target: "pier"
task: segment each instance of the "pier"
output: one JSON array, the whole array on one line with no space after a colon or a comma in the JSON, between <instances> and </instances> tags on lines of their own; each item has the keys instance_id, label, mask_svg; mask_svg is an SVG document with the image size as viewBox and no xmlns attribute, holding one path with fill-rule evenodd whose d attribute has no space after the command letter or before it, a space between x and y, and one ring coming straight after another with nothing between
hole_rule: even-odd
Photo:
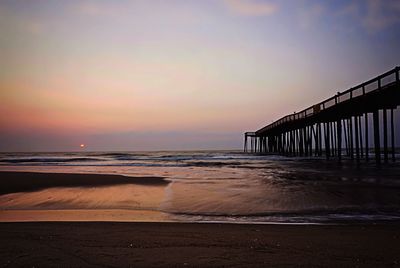
<instances>
[{"instance_id":1,"label":"pier","mask_svg":"<svg viewBox=\"0 0 400 268\"><path fill-rule=\"evenodd\" d=\"M332 97L296 113L290 114L254 132L245 132L244 137L244 151L249 153L270 154L278 154L290 156L317 157L324 157L341 161L343 157L347 157L358 162L362 160L368 161L373 160L377 163L395 161L395 137L394 112L400 104L400 82L399 78L400 66L393 69L370 80L347 90L343 92L339 92Z\"/></svg>"}]
</instances>

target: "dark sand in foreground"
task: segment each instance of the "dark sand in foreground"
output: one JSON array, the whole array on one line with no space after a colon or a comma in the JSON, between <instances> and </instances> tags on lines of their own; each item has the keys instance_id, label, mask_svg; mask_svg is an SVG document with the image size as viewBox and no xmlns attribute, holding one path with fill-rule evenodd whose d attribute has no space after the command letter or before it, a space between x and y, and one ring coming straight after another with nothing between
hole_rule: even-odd
<instances>
[{"instance_id":1,"label":"dark sand in foreground","mask_svg":"<svg viewBox=\"0 0 400 268\"><path fill-rule=\"evenodd\" d=\"M90 222L61 222L55 223L37 222L35 223L0 223L0 266L17 266L44 267L48 266L81 267L107 266L112 267L173 267L177 266L190 267L350 267L398 267L400 263L400 224L339 226L293 225L250 225L216 224L164 223L112 223Z\"/></svg>"}]
</instances>

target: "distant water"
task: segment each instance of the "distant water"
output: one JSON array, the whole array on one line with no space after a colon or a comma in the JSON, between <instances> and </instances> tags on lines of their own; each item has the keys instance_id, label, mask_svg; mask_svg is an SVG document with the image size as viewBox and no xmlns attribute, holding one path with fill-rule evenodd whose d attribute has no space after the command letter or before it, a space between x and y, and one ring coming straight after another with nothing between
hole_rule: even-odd
<instances>
[{"instance_id":1,"label":"distant water","mask_svg":"<svg viewBox=\"0 0 400 268\"><path fill-rule=\"evenodd\" d=\"M301 158L277 156L265 156L246 154L236 151L192 151L190 152L90 152L68 153L0 153L0 170L75 173L118 174L129 176L163 176L170 182L167 186L126 186L94 188L76 188L64 189L52 188L30 193L14 193L0 196L0 211L43 210L114 210L121 214L125 211L148 211L164 213L163 221L201 221L267 223L327 223L338 222L343 223L381 221L400 221L400 166L399 162L376 167L373 162L359 165L347 159L340 165L335 161L328 161L316 158Z\"/></svg>"}]
</instances>

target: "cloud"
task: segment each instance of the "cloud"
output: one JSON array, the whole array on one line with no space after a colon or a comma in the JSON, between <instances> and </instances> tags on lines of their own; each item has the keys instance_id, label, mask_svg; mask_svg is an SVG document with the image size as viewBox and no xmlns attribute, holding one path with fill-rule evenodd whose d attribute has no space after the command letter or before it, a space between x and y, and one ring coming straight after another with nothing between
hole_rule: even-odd
<instances>
[{"instance_id":1,"label":"cloud","mask_svg":"<svg viewBox=\"0 0 400 268\"><path fill-rule=\"evenodd\" d=\"M321 5L317 4L313 5L313 6L300 9L298 18L299 20L299 25L302 29L306 30L318 24L318 22L324 13L325 12L325 8Z\"/></svg>"},{"instance_id":2,"label":"cloud","mask_svg":"<svg viewBox=\"0 0 400 268\"><path fill-rule=\"evenodd\" d=\"M249 16L266 16L271 15L277 12L278 8L279 7L275 4L261 0L224 0L225 5L233 12L240 15Z\"/></svg>"},{"instance_id":3,"label":"cloud","mask_svg":"<svg viewBox=\"0 0 400 268\"><path fill-rule=\"evenodd\" d=\"M38 18L34 16L27 14L19 14L11 9L7 9L1 6L0 7L0 31L4 37L8 33L14 35L16 31L21 34L39 35L45 32L47 28L44 22L43 22Z\"/></svg>"},{"instance_id":4,"label":"cloud","mask_svg":"<svg viewBox=\"0 0 400 268\"><path fill-rule=\"evenodd\" d=\"M371 34L386 30L386 29L395 25L400 24L400 0L351 0L342 5L330 5L312 2L310 1L298 9L298 22L300 27L305 30L312 28L324 21L328 21L332 18L336 21L332 23L337 27L347 27L343 30L350 30L354 31L356 29L364 31ZM345 22L345 26L343 24L343 18Z\"/></svg>"},{"instance_id":5,"label":"cloud","mask_svg":"<svg viewBox=\"0 0 400 268\"><path fill-rule=\"evenodd\" d=\"M340 16L355 16L359 14L359 10L360 8L357 2L355 1L351 1L345 5L338 10L335 14L335 15Z\"/></svg>"},{"instance_id":6,"label":"cloud","mask_svg":"<svg viewBox=\"0 0 400 268\"><path fill-rule=\"evenodd\" d=\"M400 3L398 0L394 1L388 0L382 1L384 0L370 0L365 4L367 5L366 9L367 11L366 15L362 19L362 23L365 28L370 32L376 32L384 29L395 24L400 22Z\"/></svg>"},{"instance_id":7,"label":"cloud","mask_svg":"<svg viewBox=\"0 0 400 268\"><path fill-rule=\"evenodd\" d=\"M99 2L95 1L85 1L81 2L75 7L78 13L85 15L92 16L110 16L114 17L120 15L124 10L123 6L116 3Z\"/></svg>"},{"instance_id":8,"label":"cloud","mask_svg":"<svg viewBox=\"0 0 400 268\"><path fill-rule=\"evenodd\" d=\"M372 33L384 30L389 27L394 25L400 22L400 1L396 0L367 0L369 1L361 0L353 0L339 10L336 15L344 17L348 17L352 19L367 32Z\"/></svg>"},{"instance_id":9,"label":"cloud","mask_svg":"<svg viewBox=\"0 0 400 268\"><path fill-rule=\"evenodd\" d=\"M25 26L26 30L30 33L34 35L37 35L43 33L45 29L45 27L41 22L37 21L30 21L25 24Z\"/></svg>"}]
</instances>

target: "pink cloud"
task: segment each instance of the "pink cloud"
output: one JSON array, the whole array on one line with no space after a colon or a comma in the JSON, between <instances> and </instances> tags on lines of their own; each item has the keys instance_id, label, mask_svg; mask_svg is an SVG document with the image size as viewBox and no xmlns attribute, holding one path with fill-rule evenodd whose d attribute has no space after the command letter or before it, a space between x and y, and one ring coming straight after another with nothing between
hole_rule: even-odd
<instances>
[{"instance_id":1,"label":"pink cloud","mask_svg":"<svg viewBox=\"0 0 400 268\"><path fill-rule=\"evenodd\" d=\"M314 4L313 6L305 8L302 8L299 12L299 24L302 29L306 30L318 24L318 23L325 11L325 7L319 4Z\"/></svg>"},{"instance_id":2,"label":"pink cloud","mask_svg":"<svg viewBox=\"0 0 400 268\"><path fill-rule=\"evenodd\" d=\"M371 32L376 32L396 23L400 22L400 2L396 1L369 0L367 3L367 13L364 17L362 21L363 24L366 29Z\"/></svg>"},{"instance_id":3,"label":"pink cloud","mask_svg":"<svg viewBox=\"0 0 400 268\"><path fill-rule=\"evenodd\" d=\"M274 14L278 10L278 6L275 4L268 2L260 0L224 0L225 3L228 8L235 13L240 15L251 16L266 16Z\"/></svg>"},{"instance_id":4,"label":"pink cloud","mask_svg":"<svg viewBox=\"0 0 400 268\"><path fill-rule=\"evenodd\" d=\"M78 13L85 15L92 16L106 16L115 17L121 15L125 10L122 5L117 2L117 3L106 2L102 2L86 0L81 2L75 7Z\"/></svg>"},{"instance_id":5,"label":"pink cloud","mask_svg":"<svg viewBox=\"0 0 400 268\"><path fill-rule=\"evenodd\" d=\"M353 18L369 33L374 33L382 30L395 24L400 22L400 1L396 0L377 0L359 1L353 0L346 5L340 10L335 15Z\"/></svg>"}]
</instances>

